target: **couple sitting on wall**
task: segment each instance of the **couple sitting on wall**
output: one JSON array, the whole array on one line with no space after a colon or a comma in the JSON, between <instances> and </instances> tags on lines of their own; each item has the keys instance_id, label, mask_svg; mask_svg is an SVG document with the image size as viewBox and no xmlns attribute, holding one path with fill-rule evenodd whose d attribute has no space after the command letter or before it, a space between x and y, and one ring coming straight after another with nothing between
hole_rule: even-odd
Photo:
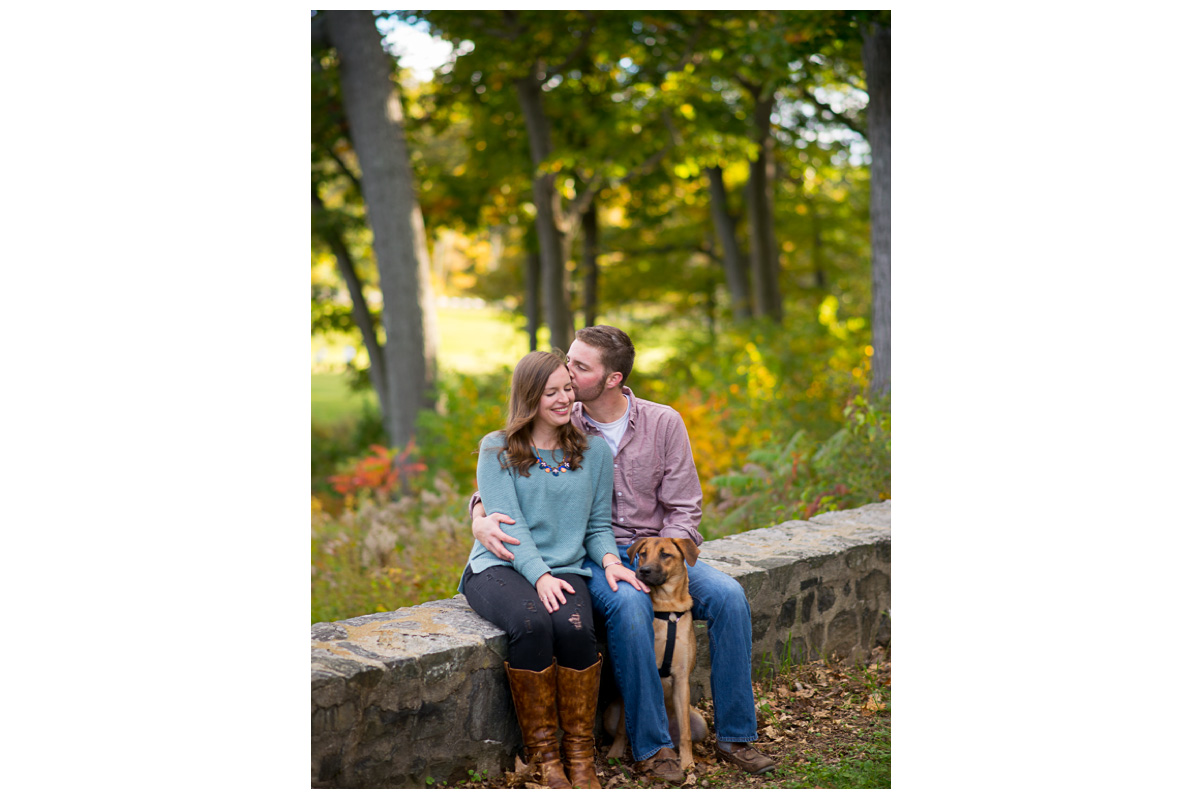
<instances>
[{"instance_id":1,"label":"couple sitting on wall","mask_svg":"<svg viewBox=\"0 0 1200 800\"><path fill-rule=\"evenodd\" d=\"M594 727L601 669L592 611L606 624L608 649L625 709L627 735L640 772L652 780L680 783L685 779L669 731L661 683L654 657L653 613L647 587L638 580L626 551L637 538L684 537L700 545L701 489L683 419L672 408L638 398L624 385L632 369L635 351L628 336L618 328L602 325L579 330L567 354L532 352L520 360L513 374L506 428L481 440L477 472L479 491L471 500L472 529L476 540L459 588L473 609L509 634L507 671L528 760L539 767L541 780L551 788L600 788L594 766ZM750 745L758 736L751 682L751 624L749 604L738 582L699 560L688 569L694 616L707 621L712 665L711 680L718 757L756 775L774 768L774 762ZM555 733L561 724L568 777L565 773Z\"/></svg>"}]
</instances>

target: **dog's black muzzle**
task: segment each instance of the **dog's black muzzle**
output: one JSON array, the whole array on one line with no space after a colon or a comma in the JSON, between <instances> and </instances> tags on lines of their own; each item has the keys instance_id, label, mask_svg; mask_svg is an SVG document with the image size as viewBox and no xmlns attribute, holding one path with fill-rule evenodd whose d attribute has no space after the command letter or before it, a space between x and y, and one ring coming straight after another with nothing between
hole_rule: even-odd
<instances>
[{"instance_id":1,"label":"dog's black muzzle","mask_svg":"<svg viewBox=\"0 0 1200 800\"><path fill-rule=\"evenodd\" d=\"M657 564L648 564L646 565L639 565L637 572L637 576L643 583L654 586L662 585L666 580L666 574Z\"/></svg>"}]
</instances>

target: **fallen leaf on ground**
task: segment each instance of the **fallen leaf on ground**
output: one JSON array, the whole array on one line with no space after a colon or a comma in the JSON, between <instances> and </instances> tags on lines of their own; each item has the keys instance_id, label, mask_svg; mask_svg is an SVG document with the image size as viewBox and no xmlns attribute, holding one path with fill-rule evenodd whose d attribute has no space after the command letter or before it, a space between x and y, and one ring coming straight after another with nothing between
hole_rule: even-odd
<instances>
[{"instance_id":1,"label":"fallen leaf on ground","mask_svg":"<svg viewBox=\"0 0 1200 800\"><path fill-rule=\"evenodd\" d=\"M527 779L533 775L534 771L533 766L523 762L519 755L515 759L514 769L510 772L505 773L504 777L508 788L516 788L525 783Z\"/></svg>"}]
</instances>

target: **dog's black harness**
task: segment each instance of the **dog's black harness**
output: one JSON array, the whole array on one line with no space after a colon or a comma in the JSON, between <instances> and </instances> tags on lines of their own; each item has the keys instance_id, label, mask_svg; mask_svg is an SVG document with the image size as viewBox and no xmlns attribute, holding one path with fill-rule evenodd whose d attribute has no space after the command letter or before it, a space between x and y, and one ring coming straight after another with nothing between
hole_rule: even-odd
<instances>
[{"instance_id":1,"label":"dog's black harness","mask_svg":"<svg viewBox=\"0 0 1200 800\"><path fill-rule=\"evenodd\" d=\"M660 678L670 677L674 647L676 638L676 621L682 617L691 613L689 612L662 612L654 612L654 617L667 622L667 630L663 662L659 669Z\"/></svg>"}]
</instances>

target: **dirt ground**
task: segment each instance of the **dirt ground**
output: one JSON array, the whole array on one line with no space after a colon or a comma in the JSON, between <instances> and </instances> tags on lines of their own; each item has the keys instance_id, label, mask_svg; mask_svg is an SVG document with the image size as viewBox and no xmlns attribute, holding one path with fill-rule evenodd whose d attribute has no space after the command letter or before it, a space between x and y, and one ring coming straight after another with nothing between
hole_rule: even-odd
<instances>
[{"instance_id":1,"label":"dirt ground","mask_svg":"<svg viewBox=\"0 0 1200 800\"><path fill-rule=\"evenodd\" d=\"M795 666L755 682L759 739L755 746L779 764L772 773L754 777L716 758L713 734L694 747L696 767L688 773L684 788L890 788L890 649L876 648L868 662L856 665L837 661L816 662ZM630 760L609 762L602 757L609 743L602 740L597 757L597 773L604 788L672 788L663 783L651 784L639 776ZM539 788L519 759L514 770L497 776L477 775L471 780L435 788ZM712 730L712 706L708 700L696 703Z\"/></svg>"}]
</instances>

